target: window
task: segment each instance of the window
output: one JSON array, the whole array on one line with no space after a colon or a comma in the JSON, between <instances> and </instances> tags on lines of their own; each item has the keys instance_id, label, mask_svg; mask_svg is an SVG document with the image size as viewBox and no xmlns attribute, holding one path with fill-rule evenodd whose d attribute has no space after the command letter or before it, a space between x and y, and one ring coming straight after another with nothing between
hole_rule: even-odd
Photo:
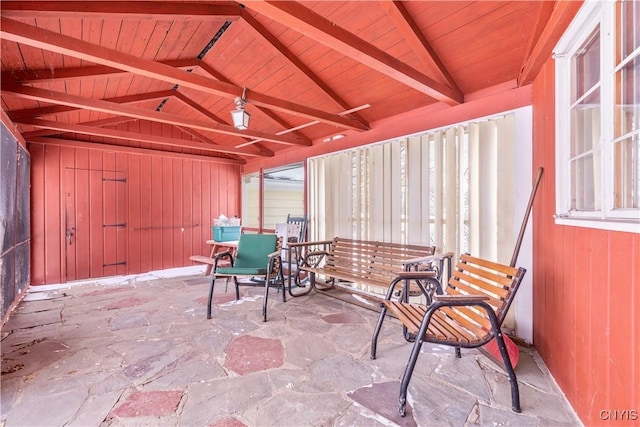
<instances>
[{"instance_id":1,"label":"window","mask_svg":"<svg viewBox=\"0 0 640 427\"><path fill-rule=\"evenodd\" d=\"M242 184L242 222L244 227L257 230L268 229L275 229L276 223L285 223L287 215L298 216L304 215L304 166L301 162L272 169L264 170L262 176L259 172L243 175Z\"/></svg>"},{"instance_id":2,"label":"window","mask_svg":"<svg viewBox=\"0 0 640 427\"><path fill-rule=\"evenodd\" d=\"M453 126L316 158L309 159L309 204L311 240L331 239L336 236L360 239L436 246L438 251L469 252L506 263L511 261L518 228L522 219L520 211L526 206L526 200L519 199L531 183L531 107L526 107L507 114Z\"/></svg>"},{"instance_id":3,"label":"window","mask_svg":"<svg viewBox=\"0 0 640 427\"><path fill-rule=\"evenodd\" d=\"M556 196L556 223L614 230L640 232L640 2L633 1L595 2L585 3L554 51L556 62Z\"/></svg>"}]
</instances>

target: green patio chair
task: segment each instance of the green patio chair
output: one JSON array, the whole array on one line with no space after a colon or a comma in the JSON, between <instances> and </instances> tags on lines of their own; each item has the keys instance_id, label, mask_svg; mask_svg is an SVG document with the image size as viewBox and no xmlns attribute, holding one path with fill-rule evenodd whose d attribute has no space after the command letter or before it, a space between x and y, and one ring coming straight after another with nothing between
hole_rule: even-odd
<instances>
[{"instance_id":1,"label":"green patio chair","mask_svg":"<svg viewBox=\"0 0 640 427\"><path fill-rule=\"evenodd\" d=\"M282 287L282 294L283 302L287 302L284 290L284 282L282 274L281 241L275 234L242 234L239 239L237 251L234 259L232 251L227 251L216 254L212 271L212 276L208 300L207 319L211 319L212 304L215 281L219 278L233 278L236 292L236 300L240 300L239 286L246 284L238 282L238 278L251 278L259 276L264 279L259 282L264 288L263 313L263 322L267 321L267 311L268 291L271 286L278 285ZM218 263L226 258L230 263L230 267L218 267ZM246 285L256 286L256 283L249 281Z\"/></svg>"}]
</instances>

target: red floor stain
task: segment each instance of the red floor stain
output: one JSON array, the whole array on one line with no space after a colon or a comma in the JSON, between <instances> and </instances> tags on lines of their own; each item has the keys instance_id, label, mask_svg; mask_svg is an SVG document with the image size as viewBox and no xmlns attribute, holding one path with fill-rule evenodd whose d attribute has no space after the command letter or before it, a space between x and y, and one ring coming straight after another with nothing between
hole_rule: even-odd
<instances>
[{"instance_id":1,"label":"red floor stain","mask_svg":"<svg viewBox=\"0 0 640 427\"><path fill-rule=\"evenodd\" d=\"M152 299L146 298L126 298L115 302L105 307L106 310L111 310L134 306L141 305L147 302L152 301Z\"/></svg>"},{"instance_id":2,"label":"red floor stain","mask_svg":"<svg viewBox=\"0 0 640 427\"><path fill-rule=\"evenodd\" d=\"M131 287L128 286L126 287L110 288L108 289L89 292L79 295L79 297L91 297L96 296L109 295L115 293L126 291L130 291Z\"/></svg>"},{"instance_id":3,"label":"red floor stain","mask_svg":"<svg viewBox=\"0 0 640 427\"><path fill-rule=\"evenodd\" d=\"M126 401L119 405L112 411L111 415L122 417L157 416L162 416L171 414L175 412L182 397L183 391L136 391L127 397Z\"/></svg>"},{"instance_id":4,"label":"red floor stain","mask_svg":"<svg viewBox=\"0 0 640 427\"><path fill-rule=\"evenodd\" d=\"M282 366L284 359L284 353L283 346L280 340L276 339L269 339L250 336L242 336L232 341L227 348L226 354L225 367L241 375Z\"/></svg>"},{"instance_id":5,"label":"red floor stain","mask_svg":"<svg viewBox=\"0 0 640 427\"><path fill-rule=\"evenodd\" d=\"M214 295L213 300L213 304L222 304L236 300L235 299L235 292L229 292L231 293L219 294ZM208 296L202 296L204 297L197 298L196 301L199 305L206 306L208 301Z\"/></svg>"},{"instance_id":6,"label":"red floor stain","mask_svg":"<svg viewBox=\"0 0 640 427\"><path fill-rule=\"evenodd\" d=\"M343 313L339 313L335 314L327 315L321 317L325 322L333 324L360 323L365 323L365 320L359 315L355 313L351 312L345 312Z\"/></svg>"},{"instance_id":7,"label":"red floor stain","mask_svg":"<svg viewBox=\"0 0 640 427\"><path fill-rule=\"evenodd\" d=\"M227 418L217 422L214 424L210 425L210 427L247 427L245 424L234 418Z\"/></svg>"}]
</instances>

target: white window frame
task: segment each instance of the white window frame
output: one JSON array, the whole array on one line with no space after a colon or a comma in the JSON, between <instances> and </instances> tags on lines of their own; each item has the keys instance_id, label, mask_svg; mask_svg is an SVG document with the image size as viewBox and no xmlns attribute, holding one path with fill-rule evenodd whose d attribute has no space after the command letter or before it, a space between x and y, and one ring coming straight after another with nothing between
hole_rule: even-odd
<instances>
[{"instance_id":1,"label":"white window frame","mask_svg":"<svg viewBox=\"0 0 640 427\"><path fill-rule=\"evenodd\" d=\"M586 1L554 50L556 81L555 93L556 99L556 211L555 224L640 233L640 209L614 209L613 150L615 89L614 85L616 32L615 31L615 1ZM571 109L572 59L598 25L600 29L600 74L601 136L599 143L601 152L600 171L600 210L590 211L581 211L571 210L571 171L569 166L571 138Z\"/></svg>"}]
</instances>

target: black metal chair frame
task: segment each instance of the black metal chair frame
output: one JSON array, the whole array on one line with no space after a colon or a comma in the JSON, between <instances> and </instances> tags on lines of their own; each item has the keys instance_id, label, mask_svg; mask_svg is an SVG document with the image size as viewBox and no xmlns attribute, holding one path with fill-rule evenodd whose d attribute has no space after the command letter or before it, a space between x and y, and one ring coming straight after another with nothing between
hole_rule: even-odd
<instances>
[{"instance_id":1,"label":"black metal chair frame","mask_svg":"<svg viewBox=\"0 0 640 427\"><path fill-rule=\"evenodd\" d=\"M506 347L501 329L501 325L504 319L526 270L520 267L513 279L510 294L499 311L499 317L487 301L491 299L488 295L444 295L441 285L432 272L404 272L392 282L389 288L372 338L371 349L371 359L376 359L377 341L383 322L388 310L387 301L391 301L397 283L406 283L410 280L416 280L422 291L426 296L427 292L423 286L422 281L430 283L437 290L430 305L421 307L406 303L407 293L403 292L402 301L406 306L410 306L415 315L414 322L422 316L418 332L414 337L414 343L410 357L402 377L399 398L399 414L405 417L408 386L423 343L427 342L446 345L455 347L456 358L461 358L460 348L479 348L495 338L511 385L512 410L517 413L521 412L517 378ZM427 333L430 323L435 312L445 307L471 307L473 306L485 311L490 321L491 331L479 340L467 343L458 340L442 339ZM447 288L456 288L458 269L449 281ZM409 338L404 321L405 338Z\"/></svg>"},{"instance_id":2,"label":"black metal chair frame","mask_svg":"<svg viewBox=\"0 0 640 427\"><path fill-rule=\"evenodd\" d=\"M240 283L237 278L244 275L227 275L217 276L216 273L218 263L227 258L232 268L234 265L234 257L233 251L225 251L216 254L214 258L214 264L211 275L212 275L207 306L207 319L211 319L212 315L212 305L215 281L217 278L224 277L228 280L231 276L234 280L236 301L240 300L239 286L264 286L264 294L262 312L263 322L267 322L267 313L268 293L269 287L277 286L282 288L282 302L286 302L285 283L283 273L283 265L281 255L281 240L277 245L277 250L269 255L265 277L256 282L248 283ZM253 277L253 275L247 275L246 277Z\"/></svg>"}]
</instances>

